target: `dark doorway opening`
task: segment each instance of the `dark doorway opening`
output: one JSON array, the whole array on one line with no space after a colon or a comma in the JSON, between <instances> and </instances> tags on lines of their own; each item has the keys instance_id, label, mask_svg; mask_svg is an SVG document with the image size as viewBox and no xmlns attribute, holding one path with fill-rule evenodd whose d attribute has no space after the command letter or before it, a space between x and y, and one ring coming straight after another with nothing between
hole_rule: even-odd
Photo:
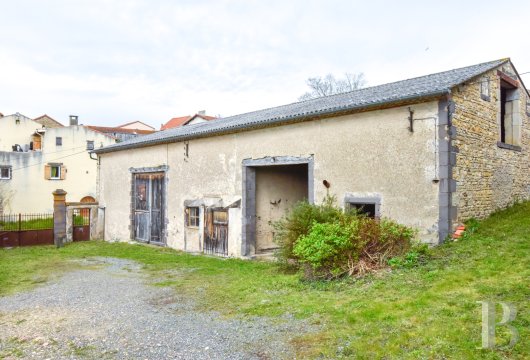
<instances>
[{"instance_id":1,"label":"dark doorway opening","mask_svg":"<svg viewBox=\"0 0 530 360\"><path fill-rule=\"evenodd\" d=\"M295 165L281 165L257 167L256 172L256 253L265 253L273 251L278 247L274 240L275 230L273 225L290 211L297 202L308 199L308 164L297 164Z\"/></svg>"}]
</instances>

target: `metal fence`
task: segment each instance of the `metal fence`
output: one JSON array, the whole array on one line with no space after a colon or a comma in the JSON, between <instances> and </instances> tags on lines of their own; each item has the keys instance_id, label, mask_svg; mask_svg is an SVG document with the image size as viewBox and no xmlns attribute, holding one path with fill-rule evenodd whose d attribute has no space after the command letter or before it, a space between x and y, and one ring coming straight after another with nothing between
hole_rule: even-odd
<instances>
[{"instance_id":1,"label":"metal fence","mask_svg":"<svg viewBox=\"0 0 530 360\"><path fill-rule=\"evenodd\" d=\"M15 231L38 230L53 229L54 224L54 220L53 213L36 213L32 214L10 214L0 215L0 231Z\"/></svg>"}]
</instances>

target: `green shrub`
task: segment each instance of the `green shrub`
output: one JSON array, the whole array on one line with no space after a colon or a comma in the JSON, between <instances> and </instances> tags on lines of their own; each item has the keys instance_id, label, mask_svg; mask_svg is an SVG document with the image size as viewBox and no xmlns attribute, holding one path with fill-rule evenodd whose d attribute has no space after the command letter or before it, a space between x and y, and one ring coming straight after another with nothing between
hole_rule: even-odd
<instances>
[{"instance_id":1,"label":"green shrub","mask_svg":"<svg viewBox=\"0 0 530 360\"><path fill-rule=\"evenodd\" d=\"M307 264L311 266L311 273L328 277L336 277L348 272L348 262L357 260L350 257L356 253L354 247L358 242L356 239L359 233L358 227L359 223L354 221L345 226L339 223L314 223L308 235L302 235L295 244L293 249L293 253L303 264Z\"/></svg>"},{"instance_id":2,"label":"green shrub","mask_svg":"<svg viewBox=\"0 0 530 360\"><path fill-rule=\"evenodd\" d=\"M367 272L387 266L389 259L407 253L411 246L411 242L415 235L414 230L388 219L381 220L369 218L354 211L344 211L334 205L334 198L327 197L323 203L319 205L310 204L306 202L300 202L281 220L275 224L276 233L274 238L280 247L277 256L280 262L304 270L305 277L310 279L319 278L331 279L346 275L361 275Z\"/></svg>"},{"instance_id":3,"label":"green shrub","mask_svg":"<svg viewBox=\"0 0 530 360\"><path fill-rule=\"evenodd\" d=\"M308 235L314 223L332 223L340 216L341 211L333 206L334 198L327 197L322 204L318 205L311 204L306 201L298 202L284 218L273 224L275 231L275 242L279 245L279 249L276 254L280 263L286 265L292 264L295 257L293 253L293 247L297 240L302 236Z\"/></svg>"}]
</instances>

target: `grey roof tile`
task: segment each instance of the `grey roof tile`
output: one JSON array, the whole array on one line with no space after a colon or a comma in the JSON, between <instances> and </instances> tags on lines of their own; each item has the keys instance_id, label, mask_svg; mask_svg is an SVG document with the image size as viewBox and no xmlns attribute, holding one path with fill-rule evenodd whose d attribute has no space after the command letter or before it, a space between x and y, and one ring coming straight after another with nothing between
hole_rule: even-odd
<instances>
[{"instance_id":1,"label":"grey roof tile","mask_svg":"<svg viewBox=\"0 0 530 360\"><path fill-rule=\"evenodd\" d=\"M206 136L216 135L238 130L248 129L291 120L299 119L321 114L331 114L336 112L355 109L444 94L455 86L465 82L510 60L502 59L424 76L357 90L353 91L256 111L237 115L197 124L178 127L135 138L95 150L96 153L103 153L169 142L173 142Z\"/></svg>"}]
</instances>

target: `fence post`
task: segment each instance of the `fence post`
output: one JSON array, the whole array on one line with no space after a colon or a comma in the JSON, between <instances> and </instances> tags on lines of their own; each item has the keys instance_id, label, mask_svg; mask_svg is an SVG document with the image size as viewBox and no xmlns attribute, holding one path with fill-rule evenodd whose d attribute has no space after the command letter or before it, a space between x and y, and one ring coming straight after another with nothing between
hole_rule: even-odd
<instances>
[{"instance_id":1,"label":"fence post","mask_svg":"<svg viewBox=\"0 0 530 360\"><path fill-rule=\"evenodd\" d=\"M54 198L54 242L57 248L64 246L66 235L66 196L67 192L62 189L57 189L52 193Z\"/></svg>"},{"instance_id":2,"label":"fence post","mask_svg":"<svg viewBox=\"0 0 530 360\"><path fill-rule=\"evenodd\" d=\"M18 216L18 230L17 235L18 245L20 248L21 244L21 213L19 213Z\"/></svg>"}]
</instances>

